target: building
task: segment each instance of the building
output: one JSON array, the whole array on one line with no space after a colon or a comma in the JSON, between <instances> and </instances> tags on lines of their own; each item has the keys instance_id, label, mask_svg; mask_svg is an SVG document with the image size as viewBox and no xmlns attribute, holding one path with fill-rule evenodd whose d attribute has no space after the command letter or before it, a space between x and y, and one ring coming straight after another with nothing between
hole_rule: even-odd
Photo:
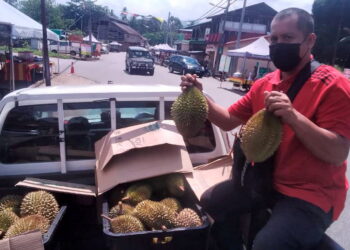
<instances>
[{"instance_id":1,"label":"building","mask_svg":"<svg viewBox=\"0 0 350 250\"><path fill-rule=\"evenodd\" d=\"M221 43L225 44L229 42L236 41L242 12L242 7L228 12L225 24L225 29L223 29L223 24L225 15L223 13L213 16L207 18L211 20L189 27L193 29L191 44L196 45L198 49L204 49L205 54L208 55L209 61L209 66L212 70L217 71L221 55L224 55L224 50L220 51L219 50ZM262 3L254 4L246 7L242 28L241 40L249 38L257 37L265 35L270 32L270 25L273 18L278 12L264 2ZM231 65L231 73L236 70L236 65ZM221 40L224 32L224 41Z\"/></svg>"},{"instance_id":2,"label":"building","mask_svg":"<svg viewBox=\"0 0 350 250\"><path fill-rule=\"evenodd\" d=\"M132 28L125 22L118 19L116 17L108 16L109 17L95 21L92 26L92 31L96 38L101 41L108 43L114 41L116 41L123 45L120 48L121 51L125 51L130 46L147 46L147 39L142 36L142 35Z\"/></svg>"}]
</instances>

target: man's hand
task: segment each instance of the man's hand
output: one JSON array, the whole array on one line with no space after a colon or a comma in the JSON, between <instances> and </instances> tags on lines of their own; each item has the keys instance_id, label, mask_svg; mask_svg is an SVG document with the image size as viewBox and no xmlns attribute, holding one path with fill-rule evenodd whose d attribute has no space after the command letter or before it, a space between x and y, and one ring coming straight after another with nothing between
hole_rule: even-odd
<instances>
[{"instance_id":1,"label":"man's hand","mask_svg":"<svg viewBox=\"0 0 350 250\"><path fill-rule=\"evenodd\" d=\"M200 91L204 91L203 90L202 82L201 84L197 79L197 75L185 74L187 75L182 76L181 78L181 82L180 87L181 85L182 90L184 90L188 87L190 86L194 86L198 88Z\"/></svg>"},{"instance_id":2,"label":"man's hand","mask_svg":"<svg viewBox=\"0 0 350 250\"><path fill-rule=\"evenodd\" d=\"M264 92L265 98L265 106L267 110L271 112L275 115L281 118L283 122L291 125L297 118L296 110L293 107L291 102L289 98L285 93L276 91L272 91L270 92L266 91Z\"/></svg>"}]
</instances>

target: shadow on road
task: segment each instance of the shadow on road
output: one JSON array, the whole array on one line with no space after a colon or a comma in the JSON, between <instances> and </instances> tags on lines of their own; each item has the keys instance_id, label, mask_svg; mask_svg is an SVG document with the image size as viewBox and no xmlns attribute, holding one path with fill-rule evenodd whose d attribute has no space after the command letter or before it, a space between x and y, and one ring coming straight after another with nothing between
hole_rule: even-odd
<instances>
[{"instance_id":1,"label":"shadow on road","mask_svg":"<svg viewBox=\"0 0 350 250\"><path fill-rule=\"evenodd\" d=\"M242 96L244 96L247 92L245 91L232 88L219 87L217 88L222 88L220 89L226 90L239 95Z\"/></svg>"}]
</instances>

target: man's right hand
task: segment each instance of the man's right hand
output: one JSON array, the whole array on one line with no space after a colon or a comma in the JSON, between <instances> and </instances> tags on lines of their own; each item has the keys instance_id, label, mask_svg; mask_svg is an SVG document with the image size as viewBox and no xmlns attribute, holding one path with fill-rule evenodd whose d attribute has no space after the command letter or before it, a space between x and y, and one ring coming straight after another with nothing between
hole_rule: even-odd
<instances>
[{"instance_id":1,"label":"man's right hand","mask_svg":"<svg viewBox=\"0 0 350 250\"><path fill-rule=\"evenodd\" d=\"M198 76L194 74L195 75L187 74L181 77L181 83L180 85L183 91L188 87L190 86L194 86L198 88L201 91L203 91L203 87L202 83L200 83L197 79Z\"/></svg>"}]
</instances>

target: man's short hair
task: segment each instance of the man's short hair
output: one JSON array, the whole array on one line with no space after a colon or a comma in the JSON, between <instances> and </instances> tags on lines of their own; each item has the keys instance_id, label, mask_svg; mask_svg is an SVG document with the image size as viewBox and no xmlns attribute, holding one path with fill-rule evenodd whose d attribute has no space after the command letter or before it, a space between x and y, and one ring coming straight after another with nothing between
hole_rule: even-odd
<instances>
[{"instance_id":1,"label":"man's short hair","mask_svg":"<svg viewBox=\"0 0 350 250\"><path fill-rule=\"evenodd\" d=\"M281 20L287 17L294 15L296 15L298 18L297 26L300 31L302 31L305 37L314 32L314 20L311 14L310 14L306 11L302 9L296 8L288 8L283 10L276 14L276 15L273 20Z\"/></svg>"}]
</instances>

